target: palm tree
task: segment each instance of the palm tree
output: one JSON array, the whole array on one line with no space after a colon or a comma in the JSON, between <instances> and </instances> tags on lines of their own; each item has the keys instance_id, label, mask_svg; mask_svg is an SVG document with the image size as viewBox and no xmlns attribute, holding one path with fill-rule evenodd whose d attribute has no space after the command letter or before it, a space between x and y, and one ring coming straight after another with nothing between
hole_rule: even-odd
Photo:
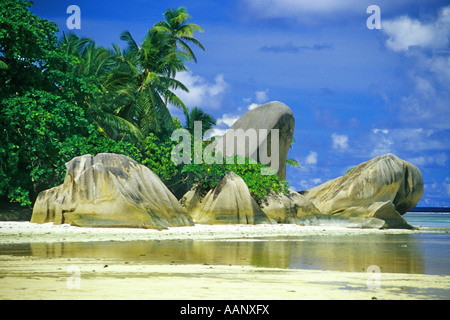
<instances>
[{"instance_id":1,"label":"palm tree","mask_svg":"<svg viewBox=\"0 0 450 320\"><path fill-rule=\"evenodd\" d=\"M193 136L194 132L194 127L195 121L201 121L202 125L202 138L206 130L212 129L213 126L216 125L216 119L210 115L206 113L199 108L198 107L194 107L190 112L185 114L186 118L186 120L185 129L189 131Z\"/></svg>"},{"instance_id":2,"label":"palm tree","mask_svg":"<svg viewBox=\"0 0 450 320\"><path fill-rule=\"evenodd\" d=\"M183 102L174 94L173 90L189 91L181 82L175 79L176 72L188 70L183 63L188 60L197 60L188 44L193 43L204 49L200 42L193 37L194 31L202 31L198 25L185 23L189 16L183 7L176 10L168 10L164 15L167 21L158 23L150 29L140 46L128 31L122 33L120 39L126 42L128 48L121 50L117 45L113 45L113 50L109 50L96 46L94 41L87 39L81 39L72 34L64 34L60 42L70 54L77 57L79 61L73 71L75 76L87 77L93 80L100 90L99 94L87 103L89 107L89 112L101 131L107 136L116 140L127 137L136 140L141 140L151 132L171 131L173 127L173 121L167 103L183 110L185 114L189 113Z\"/></svg>"},{"instance_id":3,"label":"palm tree","mask_svg":"<svg viewBox=\"0 0 450 320\"><path fill-rule=\"evenodd\" d=\"M89 78L97 85L99 92L93 97L86 102L87 111L101 133L107 137L117 140L128 138L128 140L137 141L144 139L142 134L136 125L121 114L122 109L131 104L130 100L126 96L115 91L118 79L116 70L119 68L117 57L115 51L96 46L95 42L87 38L80 38L76 35L71 33L67 34L64 33L59 42L59 46L63 47L66 53L76 57L78 61L73 68L72 72L75 77L84 77ZM130 77L125 77L128 82Z\"/></svg>"},{"instance_id":4,"label":"palm tree","mask_svg":"<svg viewBox=\"0 0 450 320\"><path fill-rule=\"evenodd\" d=\"M286 160L286 164L290 166L295 167L302 168L302 167L297 161L293 159L287 158ZM293 137L291 141L290 149L294 148L293 147L293 143L294 145L296 141L294 137Z\"/></svg>"},{"instance_id":5,"label":"palm tree","mask_svg":"<svg viewBox=\"0 0 450 320\"><path fill-rule=\"evenodd\" d=\"M190 60L197 62L197 58L191 48L189 47L189 43L194 44L204 50L202 43L193 37L195 31L203 32L203 28L195 24L187 23L187 21L190 17L185 8L181 7L177 9L168 9L164 14L165 21L160 21L154 25L153 29L159 32L167 34L170 37L173 47L179 46L181 50L187 53Z\"/></svg>"},{"instance_id":6,"label":"palm tree","mask_svg":"<svg viewBox=\"0 0 450 320\"><path fill-rule=\"evenodd\" d=\"M180 7L177 9L168 9L164 14L165 21L161 21L155 24L152 29L156 32L167 35L170 43L174 51L178 48L187 55L188 60L196 62L198 61L193 51L189 45L191 43L199 47L203 50L205 49L201 42L194 37L194 32L196 31L203 32L203 28L195 24L187 23L187 21L190 17L185 8ZM176 74L174 69L169 75L169 77L175 78ZM167 105L167 98L164 103Z\"/></svg>"},{"instance_id":7,"label":"palm tree","mask_svg":"<svg viewBox=\"0 0 450 320\"><path fill-rule=\"evenodd\" d=\"M65 52L73 56L80 57L81 57L85 49L85 48L88 44L94 42L90 39L86 38L79 38L76 34L72 33L66 34L64 31L62 36L59 40L58 44L60 47L64 47Z\"/></svg>"},{"instance_id":8,"label":"palm tree","mask_svg":"<svg viewBox=\"0 0 450 320\"><path fill-rule=\"evenodd\" d=\"M186 105L171 91L177 89L189 91L181 82L170 77L169 75L186 69L182 61L185 54L174 50L169 41L168 36L150 29L140 47L128 31L121 34L121 40L126 41L128 46L122 53L116 49L117 57L120 62L120 67L113 72L106 87L114 87L115 91L126 95L135 102L126 110L127 118L136 122L144 137L150 132L159 132L172 129L173 125L172 117L166 103L167 100L173 105L187 112Z\"/></svg>"}]
</instances>

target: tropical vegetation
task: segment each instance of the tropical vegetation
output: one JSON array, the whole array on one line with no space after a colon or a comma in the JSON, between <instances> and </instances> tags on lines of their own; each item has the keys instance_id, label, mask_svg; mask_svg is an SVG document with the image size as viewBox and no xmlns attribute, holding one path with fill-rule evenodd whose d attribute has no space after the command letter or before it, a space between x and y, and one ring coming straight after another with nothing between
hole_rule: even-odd
<instances>
[{"instance_id":1,"label":"tropical vegetation","mask_svg":"<svg viewBox=\"0 0 450 320\"><path fill-rule=\"evenodd\" d=\"M81 38L74 34L63 34L58 39L58 29L55 23L39 17L30 12L31 2L18 0L1 0L0 5L0 110L0 201L6 200L28 206L32 205L39 192L62 183L65 173L65 163L82 154L108 152L124 154L145 165L155 172L178 197L195 184L205 189L214 187L227 171L233 170L244 178L255 197L263 197L268 190L286 190L286 183L280 181L276 175L264 176L258 175L261 165L176 165L171 159L171 152L176 143L170 139L172 130L183 128L179 120L171 115L170 106L181 109L186 116L184 128L193 134L195 121L202 121L202 134L214 127L216 120L197 107L191 109L174 93L178 90L190 90L176 78L177 72L187 71L187 62L197 62L194 49L206 50L194 34L203 30L200 26L188 22L190 17L185 8L169 9L164 13L164 20L156 23L150 28L143 41L139 45L129 31L123 32L120 37L124 44L123 48L115 44L108 48L98 46L93 39Z\"/></svg>"}]
</instances>

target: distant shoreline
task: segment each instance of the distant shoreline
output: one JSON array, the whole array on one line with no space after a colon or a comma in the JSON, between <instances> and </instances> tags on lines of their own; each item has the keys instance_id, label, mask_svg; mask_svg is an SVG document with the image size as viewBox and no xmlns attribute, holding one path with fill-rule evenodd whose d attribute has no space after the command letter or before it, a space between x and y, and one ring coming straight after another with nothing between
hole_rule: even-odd
<instances>
[{"instance_id":1,"label":"distant shoreline","mask_svg":"<svg viewBox=\"0 0 450 320\"><path fill-rule=\"evenodd\" d=\"M409 211L410 212L449 212L450 214L450 208L448 207L415 207L415 208Z\"/></svg>"}]
</instances>

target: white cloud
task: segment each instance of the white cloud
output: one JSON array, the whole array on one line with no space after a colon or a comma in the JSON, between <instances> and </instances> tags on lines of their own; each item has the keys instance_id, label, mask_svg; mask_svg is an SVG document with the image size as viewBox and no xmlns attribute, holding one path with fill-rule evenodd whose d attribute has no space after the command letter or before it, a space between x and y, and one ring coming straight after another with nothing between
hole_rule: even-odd
<instances>
[{"instance_id":1,"label":"white cloud","mask_svg":"<svg viewBox=\"0 0 450 320\"><path fill-rule=\"evenodd\" d=\"M395 51L406 51L412 46L417 46L434 49L444 48L449 44L450 28L450 6L449 6L442 9L435 20L427 23L405 16L399 17L395 19L382 21L382 30L390 37L386 42L387 47Z\"/></svg>"},{"instance_id":2,"label":"white cloud","mask_svg":"<svg viewBox=\"0 0 450 320\"><path fill-rule=\"evenodd\" d=\"M413 80L415 84L410 94L402 98L399 104L399 120L405 124L414 125L424 125L432 128L444 130L450 129L450 123L448 120L450 117L450 91L444 87L450 84L450 76L446 83L439 84L435 81L437 77L445 77L443 73L446 72L450 74L450 63L438 73L430 74L425 77L419 76L414 76ZM424 66L419 63L417 69Z\"/></svg>"},{"instance_id":3,"label":"white cloud","mask_svg":"<svg viewBox=\"0 0 450 320\"><path fill-rule=\"evenodd\" d=\"M395 153L392 148L394 144L393 138L389 134L390 131L387 129L373 129L370 141L372 142L371 145L373 149L370 155L372 157L374 157L390 153Z\"/></svg>"},{"instance_id":4,"label":"white cloud","mask_svg":"<svg viewBox=\"0 0 450 320\"><path fill-rule=\"evenodd\" d=\"M227 114L223 114L221 118L217 119L216 124L219 125L223 123L230 127L241 117L237 115Z\"/></svg>"},{"instance_id":5,"label":"white cloud","mask_svg":"<svg viewBox=\"0 0 450 320\"><path fill-rule=\"evenodd\" d=\"M206 136L206 138L210 138L216 136L222 136L226 133L227 129L223 129L213 128L212 130L211 128L210 134Z\"/></svg>"},{"instance_id":6,"label":"white cloud","mask_svg":"<svg viewBox=\"0 0 450 320\"><path fill-rule=\"evenodd\" d=\"M305 164L308 165L313 165L317 164L318 158L318 153L313 151L311 151L308 155L305 160Z\"/></svg>"},{"instance_id":7,"label":"white cloud","mask_svg":"<svg viewBox=\"0 0 450 320\"><path fill-rule=\"evenodd\" d=\"M267 96L268 90L264 90L266 91L256 91L255 94L257 103L263 103L268 101L268 94Z\"/></svg>"},{"instance_id":8,"label":"white cloud","mask_svg":"<svg viewBox=\"0 0 450 320\"><path fill-rule=\"evenodd\" d=\"M228 85L224 78L223 74L217 74L212 84L200 76L195 75L190 72L181 72L177 74L176 79L182 82L189 90L189 92L185 92L181 90L176 90L175 93L185 104L189 108L197 106L205 110L212 109L219 109Z\"/></svg>"},{"instance_id":9,"label":"white cloud","mask_svg":"<svg viewBox=\"0 0 450 320\"><path fill-rule=\"evenodd\" d=\"M308 179L302 179L297 182L294 189L297 189L298 191L303 190L307 190L317 186L323 183L323 180L320 178L312 178Z\"/></svg>"},{"instance_id":10,"label":"white cloud","mask_svg":"<svg viewBox=\"0 0 450 320\"><path fill-rule=\"evenodd\" d=\"M251 111L252 110L264 103L266 103L268 100L268 93L269 89L262 91L256 91L254 94L256 102L257 103L254 102L250 104L247 106L247 110ZM247 98L242 100L245 102L248 103L253 100L251 98Z\"/></svg>"},{"instance_id":11,"label":"white cloud","mask_svg":"<svg viewBox=\"0 0 450 320\"><path fill-rule=\"evenodd\" d=\"M387 35L386 46L394 51L401 53L413 63L408 74L412 83L410 93L401 98L398 105L399 122L410 126L419 126L442 130L450 130L450 90L450 53L449 49L450 39L450 5L440 9L433 19L422 21L405 16L382 21L382 31Z\"/></svg>"},{"instance_id":12,"label":"white cloud","mask_svg":"<svg viewBox=\"0 0 450 320\"><path fill-rule=\"evenodd\" d=\"M334 133L331 136L333 144L333 149L335 149L339 151L343 151L347 150L349 146L348 144L348 140L349 140L347 135L341 135Z\"/></svg>"},{"instance_id":13,"label":"white cloud","mask_svg":"<svg viewBox=\"0 0 450 320\"><path fill-rule=\"evenodd\" d=\"M437 130L420 128L395 128L390 130L384 129L375 129L370 133L368 137L363 137L366 142L364 146L370 146L369 155L373 157L389 153L399 154L404 153L415 153L413 154L441 150L448 150L449 143L448 139L439 139L441 131ZM420 163L424 162L426 158L419 158L422 156L417 156L416 160ZM439 159L444 159L439 157L434 160L435 163L439 163Z\"/></svg>"},{"instance_id":14,"label":"white cloud","mask_svg":"<svg viewBox=\"0 0 450 320\"><path fill-rule=\"evenodd\" d=\"M258 107L260 105L256 103L252 103L246 108L250 111Z\"/></svg>"},{"instance_id":15,"label":"white cloud","mask_svg":"<svg viewBox=\"0 0 450 320\"><path fill-rule=\"evenodd\" d=\"M436 42L436 37L433 26L429 25L423 25L420 21L411 19L408 17L404 16L391 21L383 21L382 28L383 31L388 34L389 38L386 42L387 47L395 51L408 50L412 46L417 46L428 47L432 45Z\"/></svg>"},{"instance_id":16,"label":"white cloud","mask_svg":"<svg viewBox=\"0 0 450 320\"><path fill-rule=\"evenodd\" d=\"M447 155L444 153L438 153L440 154L427 155L423 155L416 157L408 159L408 161L417 166L422 167L430 166L435 165L442 167L446 166L448 159Z\"/></svg>"},{"instance_id":17,"label":"white cloud","mask_svg":"<svg viewBox=\"0 0 450 320\"><path fill-rule=\"evenodd\" d=\"M379 133L380 132L384 134L388 134L389 132L389 130L387 129L374 129L371 131L375 134Z\"/></svg>"},{"instance_id":18,"label":"white cloud","mask_svg":"<svg viewBox=\"0 0 450 320\"><path fill-rule=\"evenodd\" d=\"M444 188L446 192L446 195L449 196L450 196L450 178L448 177L446 177L445 181L443 183Z\"/></svg>"}]
</instances>

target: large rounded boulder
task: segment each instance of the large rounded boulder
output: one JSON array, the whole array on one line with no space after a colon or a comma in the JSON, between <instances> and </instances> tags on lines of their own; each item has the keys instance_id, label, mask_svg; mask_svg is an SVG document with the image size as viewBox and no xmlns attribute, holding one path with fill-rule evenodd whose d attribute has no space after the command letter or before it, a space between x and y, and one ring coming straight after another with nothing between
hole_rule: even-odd
<instances>
[{"instance_id":1,"label":"large rounded boulder","mask_svg":"<svg viewBox=\"0 0 450 320\"><path fill-rule=\"evenodd\" d=\"M295 121L292 110L287 106L281 102L273 101L257 107L243 115L230 127L222 138L218 140L215 148L216 152L220 152L227 157L238 155L249 158L266 165L272 168L274 173L284 180L286 176L286 160L289 149L291 145L295 126Z\"/></svg>"},{"instance_id":2,"label":"large rounded boulder","mask_svg":"<svg viewBox=\"0 0 450 320\"><path fill-rule=\"evenodd\" d=\"M189 205L191 209L197 207L195 211L190 212L196 223L205 224L257 224L272 223L271 221L252 197L247 186L241 177L233 172L228 172L214 189L210 190L206 196L202 199L201 204L196 205L191 202ZM200 199L193 196L192 198L198 202Z\"/></svg>"},{"instance_id":3,"label":"large rounded boulder","mask_svg":"<svg viewBox=\"0 0 450 320\"><path fill-rule=\"evenodd\" d=\"M324 217L340 220L358 221L360 226L387 228L408 228L412 227L401 216L415 207L423 195L423 179L420 170L409 162L403 160L392 154L386 154L372 159L359 165L343 176L306 191L304 195L311 201Z\"/></svg>"},{"instance_id":4,"label":"large rounded boulder","mask_svg":"<svg viewBox=\"0 0 450 320\"><path fill-rule=\"evenodd\" d=\"M63 184L40 193L34 205L31 222L40 223L52 222L56 224L69 224L86 227L130 227L163 229L169 227L194 225L192 219L174 196L163 183L150 169L123 155L105 153L94 156L86 155L74 158L65 165L67 169L65 179Z\"/></svg>"}]
</instances>

